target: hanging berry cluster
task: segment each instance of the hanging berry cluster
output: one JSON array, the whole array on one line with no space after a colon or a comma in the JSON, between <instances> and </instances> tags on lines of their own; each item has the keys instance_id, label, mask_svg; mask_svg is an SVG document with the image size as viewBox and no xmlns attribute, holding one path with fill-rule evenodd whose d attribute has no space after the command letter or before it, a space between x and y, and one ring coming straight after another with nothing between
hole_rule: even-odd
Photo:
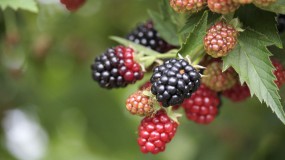
<instances>
[{"instance_id":1,"label":"hanging berry cluster","mask_svg":"<svg viewBox=\"0 0 285 160\"><path fill-rule=\"evenodd\" d=\"M110 48L96 58L91 67L93 79L103 88L111 89L125 87L138 81L143 79L145 75L150 78L135 92L128 97L126 101L126 107L127 111L134 115L142 116L143 118L138 128L138 137L137 141L142 153L149 153L156 154L165 150L166 144L170 142L173 138L179 125L177 111L180 107L184 109L186 117L193 122L200 124L208 124L214 121L219 112L221 105L221 97L223 96L234 102L240 102L245 100L251 96L251 88L245 83L241 83L241 74L233 67L224 68L223 63L223 58L229 56L241 44L238 44L240 35L244 30L238 18L232 15L226 16L226 14L233 13L245 4L253 3L257 6L265 7L274 4L275 0L229 0L225 1L217 0L170 0L168 4L175 11L193 16L198 12L205 10L207 5L211 12L221 14L208 28L205 34L199 41L203 43L199 51L195 50L198 54L191 54L193 57L183 54L185 58L180 55L187 42L181 44L181 48L173 43L170 44L166 39L162 38L155 28L155 23L149 21L144 24L140 25L126 36L126 39L115 37L111 38L124 45L122 45ZM272 71L276 78L274 82L280 88L285 82L285 70L279 61L271 58L271 64L276 68ZM182 36L182 41L185 41ZM285 28L281 26L278 28Z\"/></svg>"}]
</instances>

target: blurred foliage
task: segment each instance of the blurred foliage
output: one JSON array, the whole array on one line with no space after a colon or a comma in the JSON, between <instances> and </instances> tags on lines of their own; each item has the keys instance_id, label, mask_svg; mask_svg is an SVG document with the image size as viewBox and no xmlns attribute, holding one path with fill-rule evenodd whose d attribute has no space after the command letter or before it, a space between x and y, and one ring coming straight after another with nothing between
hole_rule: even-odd
<instances>
[{"instance_id":1,"label":"blurred foliage","mask_svg":"<svg viewBox=\"0 0 285 160\"><path fill-rule=\"evenodd\" d=\"M116 44L108 39L110 35L124 36L139 23L148 20L147 9L158 9L153 0L99 0L93 1L89 0L81 9L74 13L69 13L56 4L40 4L39 13L35 14L20 10L16 12L9 9L0 12L0 33L1 39L0 66L0 116L2 120L6 111L15 108L35 113L40 123L47 133L49 138L49 145L44 160L77 160L81 159L90 160L146 159L151 160L185 160L194 159L198 160L243 159L273 160L282 159L285 155L284 149L285 145L285 129L283 125L269 109L262 105L255 99L250 99L243 103L234 104L225 99L218 118L209 126L200 126L188 121L183 117L177 134L164 153L155 156L141 154L136 143L136 131L140 118L128 114L124 107L125 100L129 94L136 90L140 83L125 89L106 90L99 88L97 84L92 81L90 66L95 57L107 48ZM0 129L0 160L15 160L5 147L4 130Z\"/></svg>"}]
</instances>

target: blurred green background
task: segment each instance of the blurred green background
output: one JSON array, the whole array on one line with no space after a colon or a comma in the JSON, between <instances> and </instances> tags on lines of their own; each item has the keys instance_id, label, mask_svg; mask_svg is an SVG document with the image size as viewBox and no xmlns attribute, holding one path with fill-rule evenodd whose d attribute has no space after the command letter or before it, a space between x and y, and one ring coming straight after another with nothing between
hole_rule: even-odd
<instances>
[{"instance_id":1,"label":"blurred green background","mask_svg":"<svg viewBox=\"0 0 285 160\"><path fill-rule=\"evenodd\" d=\"M130 115L125 109L124 103L128 95L136 90L138 86L146 80L124 89L106 90L102 89L92 80L90 66L96 55L102 53L106 48L117 45L108 38L111 35L124 36L139 23L145 21L149 18L147 14L147 9L157 9L157 1L151 0L87 0L86 4L76 12L70 13L57 3L40 3L39 15L20 10L15 12L9 9L0 12L0 33L1 39L0 48L0 118L1 122L0 135L0 160L12 160L16 159L29 160L144 160L205 160L238 159L274 160L285 159L285 127L266 105L261 105L255 97L242 103L234 104L224 99L220 114L214 122L207 126L197 125L183 117L176 136L167 146L166 151L158 155L144 155L140 152L136 142L137 135L136 130L141 118Z\"/></svg>"}]
</instances>

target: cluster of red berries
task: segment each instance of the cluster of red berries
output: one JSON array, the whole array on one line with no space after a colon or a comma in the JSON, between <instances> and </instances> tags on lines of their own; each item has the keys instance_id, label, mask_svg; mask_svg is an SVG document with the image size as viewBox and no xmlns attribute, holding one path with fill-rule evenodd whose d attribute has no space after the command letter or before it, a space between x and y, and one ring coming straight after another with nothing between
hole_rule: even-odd
<instances>
[{"instance_id":1,"label":"cluster of red berries","mask_svg":"<svg viewBox=\"0 0 285 160\"><path fill-rule=\"evenodd\" d=\"M268 6L277 1L275 0L170 0L170 4L172 8L176 11L180 13L186 13L184 12L194 13L206 8L206 6L213 12L223 14L228 14L233 12L237 10L241 5L253 3L258 6Z\"/></svg>"}]
</instances>

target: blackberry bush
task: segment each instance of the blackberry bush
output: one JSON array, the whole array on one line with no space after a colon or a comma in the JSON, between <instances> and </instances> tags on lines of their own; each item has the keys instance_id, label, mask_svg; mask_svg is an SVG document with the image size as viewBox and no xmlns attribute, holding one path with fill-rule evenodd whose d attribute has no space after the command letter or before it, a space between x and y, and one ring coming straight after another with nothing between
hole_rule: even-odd
<instances>
[{"instance_id":1,"label":"blackberry bush","mask_svg":"<svg viewBox=\"0 0 285 160\"><path fill-rule=\"evenodd\" d=\"M113 36L110 38L121 45L110 48L100 55L96 57L91 66L93 80L105 89L122 88L134 84L129 90L136 89L128 98L120 101L125 101L126 112L131 112L126 116L137 115L141 116L141 122L138 126L138 144L142 153L150 153L155 154L165 151L166 145L174 138L179 124L177 119L180 106L184 109L187 118L199 124L210 124L225 106L222 102L222 97L230 99L234 104L256 95L255 99L265 103L280 120L285 124L284 100L280 98L283 93L281 87L285 83L284 54L285 35L284 30L285 22L284 18L285 10L284 0L161 0L156 2L160 4L156 11L147 8L151 20L138 26L124 38ZM26 87L18 87L12 79L21 82L30 82L24 75L38 70L38 65L41 67L40 71L46 72L44 65L51 66L50 62L44 63L50 54L45 54L35 69L30 70L34 64L25 64L37 59L32 59L21 50L27 51L31 50L29 42L33 42L32 38L37 35L39 31L58 31L57 38L50 40L53 42L43 42L42 52L48 48L63 53L76 50L78 60L81 56L82 62L89 60L87 45L90 39L94 42L103 41L104 37L96 38L100 35L95 24L100 26L106 21L110 22L104 31L108 31L110 26L116 27L117 31L123 31L123 28L118 28L123 21L129 22L128 17L122 14L121 10L110 12L109 6L103 9L98 8L109 3L102 0L102 3L83 0L61 0L55 1L54 5L45 5L45 0L0 0L0 36L2 41L0 56L0 84L4 84L0 88L0 113L18 105L18 98L24 104L34 104L26 93ZM49 28L41 25L31 29L29 28L34 26L28 14L21 15L23 10L40 14L31 18L39 17L40 22L47 20L46 13L57 13L62 15L55 18L56 24ZM239 140L245 136L229 134L219 128L230 126L231 121L226 121L227 125L213 124L210 130L214 131L215 137L227 138L224 134ZM101 117L99 113L88 113L88 117L97 114L101 118L108 119L119 118L109 113L120 114L111 108L104 111L110 111ZM251 123L257 122L255 118L265 114L259 114L259 110L252 112L254 108L246 111L251 112L249 118L240 117ZM63 4L69 13L45 9L44 8ZM266 116L262 124L276 127L277 123ZM124 3L124 8L128 13L135 14L133 7L128 3ZM67 43L69 49L65 49L66 41L60 37L67 37L67 39L77 39L74 43ZM267 157L275 157L276 148L267 153L261 153ZM51 76L46 80L48 84L61 83ZM121 123L123 119L118 119L116 124L123 131L128 131ZM97 100L89 106L101 107L100 112L105 110ZM120 98L125 96L123 89L116 91ZM41 97L40 99L51 100L65 92L61 92L55 97ZM259 144L267 144L272 136L262 138L266 141ZM60 68L70 72L69 67L63 64ZM132 19L139 20L142 15L132 15ZM143 79L148 82L143 85L135 82ZM79 12L74 12L86 3L86 7ZM48 14L48 22L53 22L52 18L53 14ZM4 151L5 156L19 156L14 153L9 154ZM239 133L238 128L233 126L234 132L229 133ZM84 26L85 31L80 34L80 26ZM112 2L116 7L122 2ZM109 15L105 16L104 13L112 13L113 19ZM121 135L111 133L103 136ZM111 97L100 97L112 101ZM43 75L52 75L49 71ZM265 126L253 128L269 128ZM100 14L94 14L100 9ZM98 47L99 43L91 45ZM230 114L235 117L240 114ZM23 26L26 30L18 29ZM79 65L72 65L81 69ZM233 118L225 116L227 120ZM256 131L247 133L261 133ZM64 82L73 80L69 78ZM36 77L31 77L32 82ZM245 105L247 110L250 105ZM254 121L249 120L254 116ZM96 21L90 18L96 17ZM35 34L29 34L35 30ZM81 88L88 85L80 85ZM16 13L12 12L22 9ZM88 34L87 30L93 34ZM34 93L34 88L30 91ZM201 131L201 135L206 133ZM57 103L47 102L51 104ZM129 135L133 133L125 133Z\"/></svg>"},{"instance_id":2,"label":"blackberry bush","mask_svg":"<svg viewBox=\"0 0 285 160\"><path fill-rule=\"evenodd\" d=\"M284 68L276 61L270 61L268 47L274 45L281 49L282 45L275 25L275 17L267 12L274 10L274 1L268 0L162 0L160 7L162 12L150 11L150 16L153 20L139 26L124 39L117 37L112 37L113 40L136 50L136 54L131 59L130 67L135 64L142 67L135 70L129 67L134 76L125 76L126 60L120 57L118 58L121 63L113 66L120 71L116 78L120 77L125 82L119 85L111 83L106 73L111 71L107 68L101 69L107 61L112 61L112 57L117 55L117 51L110 52L107 58L99 58L93 65L94 78L104 87L108 88L123 87L142 78L141 70L144 70L149 78L146 83L137 87L138 91L128 97L126 107L130 113L144 117L139 126L138 141L141 152L156 154L165 150L166 143L170 142L176 131L178 124L177 120L172 119L180 107L184 109L187 118L199 124L210 124L220 113L222 102L222 96L231 99L233 103L245 100L252 94L257 96L259 100L264 101L277 115L285 124L285 115L281 105L277 89L285 82ZM251 15L259 15L272 24L270 25ZM282 19L280 15L278 30L282 32ZM159 33L166 39L160 38ZM240 82L246 82L242 86ZM153 24L157 25L155 30ZM251 3L255 5L246 5ZM205 7L207 2L208 8Z\"/></svg>"}]
</instances>

